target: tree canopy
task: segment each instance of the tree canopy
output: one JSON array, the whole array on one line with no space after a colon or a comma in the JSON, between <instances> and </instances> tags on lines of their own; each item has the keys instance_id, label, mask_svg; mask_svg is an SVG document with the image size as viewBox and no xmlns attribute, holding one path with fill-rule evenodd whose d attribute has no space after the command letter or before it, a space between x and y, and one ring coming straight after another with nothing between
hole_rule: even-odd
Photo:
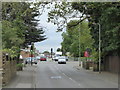
<instances>
[{"instance_id":1,"label":"tree canopy","mask_svg":"<svg viewBox=\"0 0 120 90\"><path fill-rule=\"evenodd\" d=\"M77 10L78 10L82 13L90 17L87 17L87 18L89 22L89 26L91 29L91 34L95 41L94 43L94 47L98 50L98 35L99 37L98 33L99 29L98 24L99 23L101 27L101 40L102 48L101 46L102 52L103 57L107 55L111 55L116 54L118 55L120 46L120 41L118 40L120 36L119 31L120 33L120 19L118 19L120 16L120 2L107 2L99 3L95 2L87 3L88 2L82 3L82 2L80 3L72 3L72 7ZM95 23L97 24L92 24Z\"/></svg>"},{"instance_id":2,"label":"tree canopy","mask_svg":"<svg viewBox=\"0 0 120 90\"><path fill-rule=\"evenodd\" d=\"M87 48L91 48L92 49L93 40L90 34L90 29L88 27L88 22L86 21L82 22L82 24L80 24L75 27L70 27L68 26L74 24L80 21L77 20L71 20L68 24L68 25L66 32L65 32L62 34L63 38L63 42L61 43L63 51L65 52L63 53L70 52L72 56L78 57L79 55L80 53L82 57Z\"/></svg>"},{"instance_id":3,"label":"tree canopy","mask_svg":"<svg viewBox=\"0 0 120 90\"><path fill-rule=\"evenodd\" d=\"M107 55L119 55L120 44L120 40L118 40L120 36L120 18L119 20L120 14L120 2L70 2L58 3L56 4L57 12L56 9L54 9L50 12L49 16L51 21L57 22L59 18L60 21L61 19L61 22L65 22L62 24L70 27L74 27L80 24L82 21L87 20L88 20L88 24L90 29L90 34L91 34L94 41L93 47L98 51L99 44L99 27L98 23L100 24L101 28L101 41L102 47L101 45L102 53L102 57L105 57ZM79 18L79 22L75 23L71 25L65 25L69 22L66 22L67 18L72 19L69 17L75 18L73 17ZM59 9L60 4L62 4L60 8ZM60 31L62 29L62 25L61 27ZM59 21L57 24L60 24ZM58 19L54 19L57 17ZM65 9L70 8L67 10ZM66 37L66 35L63 36ZM69 7L64 7L67 6ZM71 14L70 12L71 10ZM76 14L77 13L79 14Z\"/></svg>"},{"instance_id":4,"label":"tree canopy","mask_svg":"<svg viewBox=\"0 0 120 90\"><path fill-rule=\"evenodd\" d=\"M10 49L14 50L12 48L14 47L19 48L15 50L19 50L21 48L27 47L27 46L32 44L30 43L38 42L42 41L46 39L44 33L44 31L42 27L38 27L38 23L39 19L36 17L40 15L39 12L38 8L33 6L35 5L31 3L21 2L3 2L2 5L2 33L3 45L3 49Z\"/></svg>"}]
</instances>

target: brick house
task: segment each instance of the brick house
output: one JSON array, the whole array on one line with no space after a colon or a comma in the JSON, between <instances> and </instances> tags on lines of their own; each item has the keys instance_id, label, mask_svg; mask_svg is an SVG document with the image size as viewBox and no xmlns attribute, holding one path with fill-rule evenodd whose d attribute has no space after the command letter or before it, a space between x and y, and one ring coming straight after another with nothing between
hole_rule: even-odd
<instances>
[{"instance_id":1,"label":"brick house","mask_svg":"<svg viewBox=\"0 0 120 90\"><path fill-rule=\"evenodd\" d=\"M26 49L21 49L20 55L24 58L22 59L29 57L30 55L30 48Z\"/></svg>"}]
</instances>

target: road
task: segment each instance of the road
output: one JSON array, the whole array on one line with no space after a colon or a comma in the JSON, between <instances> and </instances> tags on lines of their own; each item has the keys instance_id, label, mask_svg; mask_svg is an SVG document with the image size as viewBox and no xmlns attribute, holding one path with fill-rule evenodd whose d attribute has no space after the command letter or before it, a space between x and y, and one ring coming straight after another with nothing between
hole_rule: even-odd
<instances>
[{"instance_id":1,"label":"road","mask_svg":"<svg viewBox=\"0 0 120 90\"><path fill-rule=\"evenodd\" d=\"M77 70L76 67L78 64L78 62L76 61L68 61L67 64L58 64L57 62L47 61L48 62L41 61L43 62L39 62L35 69L34 87L37 88L116 88L119 86L116 83L112 82L102 79L98 76L96 74L88 73L90 72L85 72L85 70Z\"/></svg>"},{"instance_id":2,"label":"road","mask_svg":"<svg viewBox=\"0 0 120 90\"><path fill-rule=\"evenodd\" d=\"M58 64L57 62L51 61L47 60L49 61L39 61L37 65L28 65L23 69L25 70L17 72L17 76L6 86L3 88L118 88L118 78L116 74L104 73L103 72L100 74L92 71L86 70L83 69L78 66L80 64L76 61L69 61L65 64Z\"/></svg>"}]
</instances>

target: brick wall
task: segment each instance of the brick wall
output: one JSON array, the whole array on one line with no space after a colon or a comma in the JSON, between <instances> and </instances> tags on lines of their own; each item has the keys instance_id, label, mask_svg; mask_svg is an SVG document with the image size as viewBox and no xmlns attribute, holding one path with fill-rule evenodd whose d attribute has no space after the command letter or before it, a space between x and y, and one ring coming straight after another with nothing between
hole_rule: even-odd
<instances>
[{"instance_id":1,"label":"brick wall","mask_svg":"<svg viewBox=\"0 0 120 90\"><path fill-rule=\"evenodd\" d=\"M2 53L0 51L0 89L2 86Z\"/></svg>"},{"instance_id":2,"label":"brick wall","mask_svg":"<svg viewBox=\"0 0 120 90\"><path fill-rule=\"evenodd\" d=\"M2 68L2 52L0 52L0 68Z\"/></svg>"},{"instance_id":3,"label":"brick wall","mask_svg":"<svg viewBox=\"0 0 120 90\"><path fill-rule=\"evenodd\" d=\"M7 85L12 79L12 78L16 76L16 60L12 58L11 59L8 55L7 58L5 54L3 54L2 59L2 69L3 67L2 76L2 86Z\"/></svg>"},{"instance_id":4,"label":"brick wall","mask_svg":"<svg viewBox=\"0 0 120 90\"><path fill-rule=\"evenodd\" d=\"M20 54L21 54L23 58L29 57L30 53L30 52L21 51Z\"/></svg>"}]
</instances>

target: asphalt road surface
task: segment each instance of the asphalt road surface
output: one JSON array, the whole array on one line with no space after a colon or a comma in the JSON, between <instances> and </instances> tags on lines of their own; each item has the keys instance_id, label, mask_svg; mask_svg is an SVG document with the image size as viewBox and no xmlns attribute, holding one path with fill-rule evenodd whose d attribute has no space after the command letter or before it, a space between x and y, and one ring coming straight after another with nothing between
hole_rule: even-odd
<instances>
[{"instance_id":1,"label":"asphalt road surface","mask_svg":"<svg viewBox=\"0 0 120 90\"><path fill-rule=\"evenodd\" d=\"M57 62L49 61L42 61L38 63L36 68L35 71L37 71L33 74L35 74L34 84L35 88L116 88L119 86L116 83L110 82L106 80L99 78L99 76L89 73L85 72L85 70L77 70L75 66L79 65L78 64L78 62L74 61L68 61L67 64L58 64Z\"/></svg>"}]
</instances>

